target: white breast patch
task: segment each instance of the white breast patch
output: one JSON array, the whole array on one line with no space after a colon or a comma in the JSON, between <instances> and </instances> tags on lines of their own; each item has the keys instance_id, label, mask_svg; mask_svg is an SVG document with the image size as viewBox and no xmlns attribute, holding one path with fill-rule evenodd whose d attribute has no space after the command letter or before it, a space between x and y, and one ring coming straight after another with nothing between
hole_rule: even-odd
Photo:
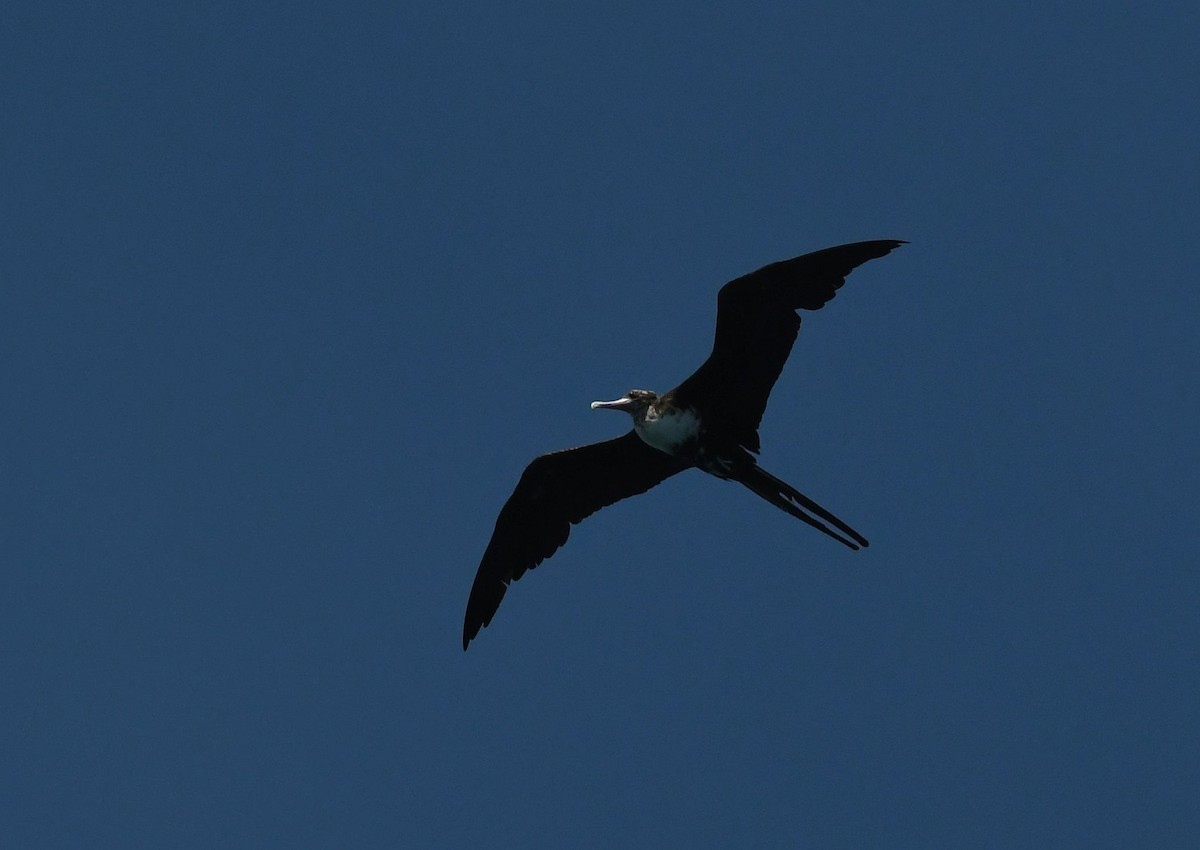
<instances>
[{"instance_id":1,"label":"white breast patch","mask_svg":"<svg viewBox=\"0 0 1200 850\"><path fill-rule=\"evenodd\" d=\"M691 410L679 410L658 418L649 413L643 422L635 423L635 429L641 439L652 447L673 456L681 446L698 438L700 430L699 418Z\"/></svg>"}]
</instances>

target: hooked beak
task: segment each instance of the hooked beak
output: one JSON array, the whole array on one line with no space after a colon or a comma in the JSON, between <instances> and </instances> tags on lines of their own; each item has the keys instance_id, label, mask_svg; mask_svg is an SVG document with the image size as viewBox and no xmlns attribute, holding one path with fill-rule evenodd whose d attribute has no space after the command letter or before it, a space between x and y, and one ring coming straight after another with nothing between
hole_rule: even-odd
<instances>
[{"instance_id":1,"label":"hooked beak","mask_svg":"<svg viewBox=\"0 0 1200 850\"><path fill-rule=\"evenodd\" d=\"M611 401L594 401L590 404L592 409L603 409L626 410L634 404L633 400L627 396Z\"/></svg>"}]
</instances>

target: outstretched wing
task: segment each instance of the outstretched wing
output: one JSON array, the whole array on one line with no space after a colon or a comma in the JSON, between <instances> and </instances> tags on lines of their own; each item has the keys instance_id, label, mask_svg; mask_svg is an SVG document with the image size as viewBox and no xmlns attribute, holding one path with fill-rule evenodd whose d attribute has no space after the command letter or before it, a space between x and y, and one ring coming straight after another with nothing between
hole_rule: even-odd
<instances>
[{"instance_id":1,"label":"outstretched wing","mask_svg":"<svg viewBox=\"0 0 1200 850\"><path fill-rule=\"evenodd\" d=\"M576 524L607 505L644 492L690 465L648 446L632 430L624 436L604 442L542 455L530 463L499 515L470 592L464 623L463 650L482 628L489 625L510 583L548 558L567 541L571 524Z\"/></svg>"},{"instance_id":2,"label":"outstretched wing","mask_svg":"<svg viewBox=\"0 0 1200 850\"><path fill-rule=\"evenodd\" d=\"M718 424L752 452L759 449L757 431L771 391L789 355L801 323L797 309L817 310L832 299L851 271L869 260L884 256L904 242L897 240L876 240L837 246L772 264L725 284L718 293L718 312L714 347L707 361L675 391L677 400L688 403L691 391L704 387L704 397L721 400L719 409L704 412L713 427Z\"/></svg>"}]
</instances>

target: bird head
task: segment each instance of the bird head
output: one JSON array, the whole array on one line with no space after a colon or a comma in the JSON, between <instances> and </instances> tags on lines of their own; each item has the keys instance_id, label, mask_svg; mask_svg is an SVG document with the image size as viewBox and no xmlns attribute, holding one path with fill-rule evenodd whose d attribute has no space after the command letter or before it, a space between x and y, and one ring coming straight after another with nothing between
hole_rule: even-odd
<instances>
[{"instance_id":1,"label":"bird head","mask_svg":"<svg viewBox=\"0 0 1200 850\"><path fill-rule=\"evenodd\" d=\"M653 391L637 389L633 389L621 398L611 401L595 401L591 403L592 409L611 409L624 411L632 416L636 422L643 420L649 407L658 399L658 395Z\"/></svg>"}]
</instances>

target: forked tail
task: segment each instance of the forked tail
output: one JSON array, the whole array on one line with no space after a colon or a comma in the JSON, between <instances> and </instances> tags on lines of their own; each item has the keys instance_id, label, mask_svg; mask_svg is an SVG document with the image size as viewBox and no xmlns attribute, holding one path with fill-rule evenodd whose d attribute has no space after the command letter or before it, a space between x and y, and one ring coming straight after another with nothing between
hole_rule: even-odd
<instances>
[{"instance_id":1,"label":"forked tail","mask_svg":"<svg viewBox=\"0 0 1200 850\"><path fill-rule=\"evenodd\" d=\"M772 504L855 550L870 545L866 539L828 511L786 483L778 479L755 464L741 468L733 478ZM846 535L839 534L819 520L823 520Z\"/></svg>"}]
</instances>

